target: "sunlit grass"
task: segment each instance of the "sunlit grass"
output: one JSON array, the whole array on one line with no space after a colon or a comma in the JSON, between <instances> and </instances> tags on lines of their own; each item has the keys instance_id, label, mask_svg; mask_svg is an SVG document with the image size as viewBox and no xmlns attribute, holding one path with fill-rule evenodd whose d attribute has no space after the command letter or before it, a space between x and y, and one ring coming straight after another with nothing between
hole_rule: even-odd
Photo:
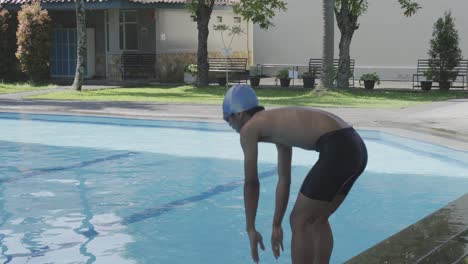
<instances>
[{"instance_id":1,"label":"sunlit grass","mask_svg":"<svg viewBox=\"0 0 468 264\"><path fill-rule=\"evenodd\" d=\"M418 90L412 91L395 91L365 90L361 89L351 90L309 91L311 90L281 90L272 88L270 89L257 89L256 92L262 105L286 105L331 107L389 108L404 107L419 104L458 98L468 98L468 93L463 91L452 91L446 92L437 90L426 92L422 92ZM125 88L83 91L81 92L71 90L67 90L28 97L32 98L64 100L121 101L172 103L217 104L221 104L227 88L221 87L210 87L196 88L192 86L155 86L153 87L131 88Z\"/></svg>"},{"instance_id":2,"label":"sunlit grass","mask_svg":"<svg viewBox=\"0 0 468 264\"><path fill-rule=\"evenodd\" d=\"M13 93L38 90L49 89L56 87L55 85L47 84L35 84L26 82L8 83L0 82L0 94Z\"/></svg>"}]
</instances>

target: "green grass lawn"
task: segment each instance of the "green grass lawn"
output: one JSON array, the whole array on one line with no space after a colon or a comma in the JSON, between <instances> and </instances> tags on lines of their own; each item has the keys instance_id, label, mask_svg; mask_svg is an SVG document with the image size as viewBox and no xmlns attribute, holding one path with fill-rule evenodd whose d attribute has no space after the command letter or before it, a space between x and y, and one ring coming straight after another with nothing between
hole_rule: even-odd
<instances>
[{"instance_id":1,"label":"green grass lawn","mask_svg":"<svg viewBox=\"0 0 468 264\"><path fill-rule=\"evenodd\" d=\"M0 94L13 93L23 92L28 91L40 90L54 88L55 86L56 85L42 84L34 84L34 85L30 83L6 83L0 82Z\"/></svg>"},{"instance_id":2,"label":"green grass lawn","mask_svg":"<svg viewBox=\"0 0 468 264\"><path fill-rule=\"evenodd\" d=\"M307 106L330 107L347 107L390 108L404 107L418 104L457 98L468 98L468 93L463 91L456 91L442 92L437 90L428 92L414 91L391 91L367 90L361 89L341 91L337 90L331 91L313 91L266 89L257 89L256 92L262 105L286 105ZM175 86L171 87L155 86L156 87L134 88L124 88L100 90L78 92L69 90L28 97L36 99L75 100L118 101L133 101L167 103L219 104L222 103L223 96L226 90L224 87L215 87L195 88L191 86Z\"/></svg>"}]
</instances>

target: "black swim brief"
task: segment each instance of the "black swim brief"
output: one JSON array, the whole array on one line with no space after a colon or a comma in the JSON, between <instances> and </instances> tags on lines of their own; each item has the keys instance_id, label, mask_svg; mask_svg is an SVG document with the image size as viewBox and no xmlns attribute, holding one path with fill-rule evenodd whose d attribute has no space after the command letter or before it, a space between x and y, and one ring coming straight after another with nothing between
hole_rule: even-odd
<instances>
[{"instance_id":1,"label":"black swim brief","mask_svg":"<svg viewBox=\"0 0 468 264\"><path fill-rule=\"evenodd\" d=\"M326 201L332 201L337 194L343 195L347 195L355 181L364 170L367 163L367 152L365 144L359 135L352 127L348 127L327 133L321 136L318 140L316 145L319 152L319 159L307 175L302 185L300 192L308 198Z\"/></svg>"}]
</instances>

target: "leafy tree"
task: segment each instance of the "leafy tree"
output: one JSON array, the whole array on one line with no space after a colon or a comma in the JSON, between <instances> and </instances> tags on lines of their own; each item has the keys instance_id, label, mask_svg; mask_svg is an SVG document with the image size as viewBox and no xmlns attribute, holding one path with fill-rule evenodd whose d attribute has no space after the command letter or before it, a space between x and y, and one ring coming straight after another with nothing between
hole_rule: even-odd
<instances>
[{"instance_id":1,"label":"leafy tree","mask_svg":"<svg viewBox=\"0 0 468 264\"><path fill-rule=\"evenodd\" d=\"M84 79L85 69L86 45L87 40L86 37L86 28L85 5L84 0L76 0L77 37L77 63L74 81L72 87L76 90L81 91Z\"/></svg>"},{"instance_id":2,"label":"leafy tree","mask_svg":"<svg viewBox=\"0 0 468 264\"><path fill-rule=\"evenodd\" d=\"M51 20L47 11L42 9L39 2L32 2L34 3L22 5L21 9L18 14L17 44L16 56L19 61L20 68L32 81L38 81L49 76L50 60L51 38Z\"/></svg>"},{"instance_id":3,"label":"leafy tree","mask_svg":"<svg viewBox=\"0 0 468 264\"><path fill-rule=\"evenodd\" d=\"M235 37L245 33L241 26L233 26L231 27L227 25L223 24L216 24L218 25L214 25L214 30L220 32L220 34L223 44L224 54L227 60L230 55L232 51L231 45ZM226 86L228 85L229 81L228 71L227 70L225 74L226 82ZM226 40L224 34L226 31L229 37L231 37L228 43L226 43Z\"/></svg>"},{"instance_id":4,"label":"leafy tree","mask_svg":"<svg viewBox=\"0 0 468 264\"><path fill-rule=\"evenodd\" d=\"M208 45L209 28L208 26L216 0L192 0L187 4L188 8L195 17L197 21L198 37L197 62L198 71L197 78L197 86L204 86L208 85L208 72L209 68L208 59ZM234 7L234 12L240 14L244 19L249 20L256 24L259 24L261 28L266 29L274 24L271 21L275 14L275 10L286 11L286 4L281 0L240 0Z\"/></svg>"},{"instance_id":5,"label":"leafy tree","mask_svg":"<svg viewBox=\"0 0 468 264\"><path fill-rule=\"evenodd\" d=\"M257 24L263 29L267 29L270 27L274 27L272 21L275 15L275 11L287 11L287 5L284 1L278 0L240 0L239 3L234 5L234 12L242 16L245 20L252 21L252 23Z\"/></svg>"},{"instance_id":6,"label":"leafy tree","mask_svg":"<svg viewBox=\"0 0 468 264\"><path fill-rule=\"evenodd\" d=\"M335 6L334 8L338 25L341 35L339 46L339 63L337 71L337 87L342 88L348 88L349 84L348 80L352 73L350 71L350 47L352 39L354 33L359 27L358 19L362 14L366 12L368 5L368 0L335 0ZM403 14L407 17L411 16L417 12L417 10L421 8L417 3L410 0L398 0L403 10ZM332 44L328 44L328 46L333 46Z\"/></svg>"},{"instance_id":7,"label":"leafy tree","mask_svg":"<svg viewBox=\"0 0 468 264\"><path fill-rule=\"evenodd\" d=\"M435 23L433 29L432 38L430 41L430 47L428 54L430 58L429 63L429 75L431 79L437 82L447 82L455 80L458 74L454 69L459 63L462 58L462 52L459 46L459 37L455 25L454 19L451 14L451 12L445 12L444 17L439 18Z\"/></svg>"},{"instance_id":8,"label":"leafy tree","mask_svg":"<svg viewBox=\"0 0 468 264\"><path fill-rule=\"evenodd\" d=\"M16 59L14 55L16 46L16 39L15 35L16 25L14 17L8 10L4 9L0 6L0 64L0 81L6 79L13 79L16 72Z\"/></svg>"}]
</instances>

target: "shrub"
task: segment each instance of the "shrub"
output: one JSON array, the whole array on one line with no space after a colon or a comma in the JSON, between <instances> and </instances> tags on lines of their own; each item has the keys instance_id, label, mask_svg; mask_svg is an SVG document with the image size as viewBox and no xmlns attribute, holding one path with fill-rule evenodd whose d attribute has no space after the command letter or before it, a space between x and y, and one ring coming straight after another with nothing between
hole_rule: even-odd
<instances>
[{"instance_id":1,"label":"shrub","mask_svg":"<svg viewBox=\"0 0 468 264\"><path fill-rule=\"evenodd\" d=\"M310 70L301 74L302 78L314 78L315 80L317 73L317 68L315 67L311 68L313 69L308 69Z\"/></svg>"},{"instance_id":2,"label":"shrub","mask_svg":"<svg viewBox=\"0 0 468 264\"><path fill-rule=\"evenodd\" d=\"M361 76L359 82L360 84L363 81L375 81L375 83L380 84L380 79L379 75L375 72L371 72L373 73L366 73Z\"/></svg>"},{"instance_id":3,"label":"shrub","mask_svg":"<svg viewBox=\"0 0 468 264\"><path fill-rule=\"evenodd\" d=\"M430 41L430 48L428 52L429 58L429 69L427 76L434 81L439 82L447 82L455 79L458 73L454 69L459 63L462 58L462 52L459 46L459 38L458 33L455 27L454 19L451 14L451 12L445 12L444 17L440 18L435 22L432 35L432 39Z\"/></svg>"},{"instance_id":4,"label":"shrub","mask_svg":"<svg viewBox=\"0 0 468 264\"><path fill-rule=\"evenodd\" d=\"M9 11L0 7L0 59L0 80L11 80L15 78L16 72L16 59L14 55L16 46L16 40L15 33L16 25L14 17Z\"/></svg>"},{"instance_id":5,"label":"shrub","mask_svg":"<svg viewBox=\"0 0 468 264\"><path fill-rule=\"evenodd\" d=\"M189 73L194 76L197 75L198 69L197 64L186 64L184 68L184 72Z\"/></svg>"},{"instance_id":6,"label":"shrub","mask_svg":"<svg viewBox=\"0 0 468 264\"><path fill-rule=\"evenodd\" d=\"M276 74L277 79L289 79L289 70L288 68L284 68L280 70L277 75Z\"/></svg>"},{"instance_id":7,"label":"shrub","mask_svg":"<svg viewBox=\"0 0 468 264\"><path fill-rule=\"evenodd\" d=\"M35 3L23 5L18 14L17 47L16 57L18 58L21 71L25 73L31 80L36 81L48 77L50 64L51 32L51 20L47 11L41 8L39 2L33 2Z\"/></svg>"}]
</instances>

